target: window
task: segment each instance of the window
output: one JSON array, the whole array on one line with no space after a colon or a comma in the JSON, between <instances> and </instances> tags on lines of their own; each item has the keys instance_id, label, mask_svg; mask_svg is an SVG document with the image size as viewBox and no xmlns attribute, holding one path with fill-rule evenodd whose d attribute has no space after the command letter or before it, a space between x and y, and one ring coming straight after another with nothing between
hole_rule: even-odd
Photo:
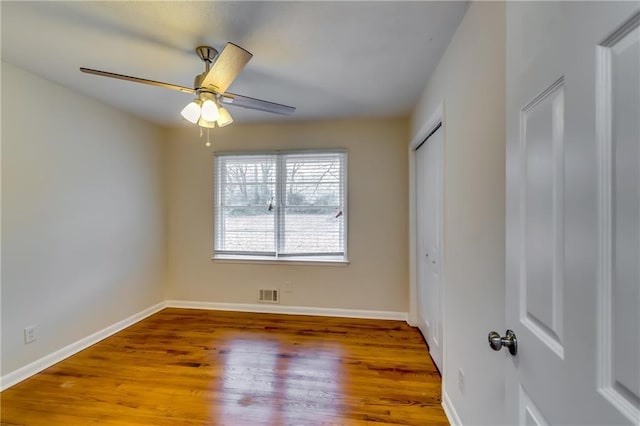
<instances>
[{"instance_id":1,"label":"window","mask_svg":"<svg viewBox=\"0 0 640 426\"><path fill-rule=\"evenodd\" d=\"M345 150L327 151L282 151L266 153L216 153L214 164L214 220L215 224L214 253L215 258L274 259L324 261L346 261L346 229L346 167L347 155Z\"/></svg>"}]
</instances>

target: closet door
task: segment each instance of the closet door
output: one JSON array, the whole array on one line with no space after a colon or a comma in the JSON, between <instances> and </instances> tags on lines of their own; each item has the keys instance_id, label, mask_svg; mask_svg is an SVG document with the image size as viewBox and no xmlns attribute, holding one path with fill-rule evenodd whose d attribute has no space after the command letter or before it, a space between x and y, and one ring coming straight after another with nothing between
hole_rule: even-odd
<instances>
[{"instance_id":1,"label":"closet door","mask_svg":"<svg viewBox=\"0 0 640 426\"><path fill-rule=\"evenodd\" d=\"M442 203L442 129L438 129L427 138L416 150L416 183L417 250L418 312L418 325L428 344L431 356L438 368L442 371L442 298L440 266L441 253Z\"/></svg>"}]
</instances>

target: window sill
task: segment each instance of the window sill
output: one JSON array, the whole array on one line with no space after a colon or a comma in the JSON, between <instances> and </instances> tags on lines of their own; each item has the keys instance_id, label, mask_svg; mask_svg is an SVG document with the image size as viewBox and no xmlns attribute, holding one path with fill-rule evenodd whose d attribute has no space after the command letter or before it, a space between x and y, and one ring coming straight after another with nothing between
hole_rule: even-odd
<instances>
[{"instance_id":1,"label":"window sill","mask_svg":"<svg viewBox=\"0 0 640 426\"><path fill-rule=\"evenodd\" d=\"M347 260L331 259L317 259L306 257L278 258L253 256L228 256L221 255L212 257L212 260L217 263L233 263L266 264L275 265L273 264L284 265L309 266L347 266L351 263Z\"/></svg>"}]
</instances>

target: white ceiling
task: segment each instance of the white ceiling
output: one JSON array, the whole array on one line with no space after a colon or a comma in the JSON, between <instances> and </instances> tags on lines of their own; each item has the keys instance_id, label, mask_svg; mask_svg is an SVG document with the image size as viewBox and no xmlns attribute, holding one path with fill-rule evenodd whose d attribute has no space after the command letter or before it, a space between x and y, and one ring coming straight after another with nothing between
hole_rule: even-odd
<instances>
[{"instance_id":1,"label":"white ceiling","mask_svg":"<svg viewBox=\"0 0 640 426\"><path fill-rule=\"evenodd\" d=\"M204 71L204 66L193 50L198 45L211 45L220 51L227 41L235 42L255 55L230 88L231 92L298 107L292 119L312 119L369 116L395 116L409 113L417 102L426 82L456 29L467 7L467 2L270 2L15 2L1 1L2 60L114 106L163 125L173 125L181 122L179 111L192 99L185 93L80 73L80 66L192 87L194 76ZM237 122L283 119L277 115L238 108L229 108Z\"/></svg>"}]
</instances>

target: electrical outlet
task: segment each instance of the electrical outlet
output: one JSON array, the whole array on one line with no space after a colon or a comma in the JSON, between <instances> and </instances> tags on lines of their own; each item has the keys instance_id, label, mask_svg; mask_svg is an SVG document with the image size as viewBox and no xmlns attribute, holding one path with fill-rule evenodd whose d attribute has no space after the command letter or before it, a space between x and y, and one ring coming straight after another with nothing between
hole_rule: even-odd
<instances>
[{"instance_id":1,"label":"electrical outlet","mask_svg":"<svg viewBox=\"0 0 640 426\"><path fill-rule=\"evenodd\" d=\"M36 340L37 340L37 325L33 325L26 327L24 330L24 338L25 344L27 344L31 343Z\"/></svg>"},{"instance_id":2,"label":"electrical outlet","mask_svg":"<svg viewBox=\"0 0 640 426\"><path fill-rule=\"evenodd\" d=\"M465 393L464 392L464 384L465 386L464 379L464 373L462 369L460 368L459 367L458 376L458 387L461 394Z\"/></svg>"},{"instance_id":3,"label":"electrical outlet","mask_svg":"<svg viewBox=\"0 0 640 426\"><path fill-rule=\"evenodd\" d=\"M288 294L292 294L293 292L293 286L291 281L285 281L283 287L284 289L284 293Z\"/></svg>"}]
</instances>

